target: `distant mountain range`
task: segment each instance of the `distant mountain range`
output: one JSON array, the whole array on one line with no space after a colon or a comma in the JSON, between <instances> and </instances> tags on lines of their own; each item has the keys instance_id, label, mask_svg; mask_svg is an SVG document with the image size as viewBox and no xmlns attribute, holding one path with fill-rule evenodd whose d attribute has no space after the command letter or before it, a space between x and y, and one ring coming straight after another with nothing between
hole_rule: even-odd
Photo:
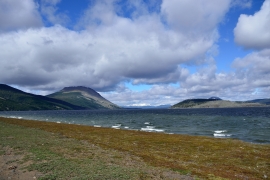
<instances>
[{"instance_id":1,"label":"distant mountain range","mask_svg":"<svg viewBox=\"0 0 270 180\"><path fill-rule=\"evenodd\" d=\"M28 93L22 91L4 84L0 84L0 111L16 111L39 110L74 110L97 109L117 109L121 108L114 104L103 97L93 89L81 86L75 87L64 87L61 91L51 94L47 96L36 95ZM212 97L208 99L188 99L178 103L172 106L168 105L154 106L127 106L122 108L133 109L150 109L157 108L161 109L172 108L215 108L238 107L253 107L270 106L270 99L259 99L247 101L231 101L223 100L217 97Z\"/></svg>"},{"instance_id":2,"label":"distant mountain range","mask_svg":"<svg viewBox=\"0 0 270 180\"><path fill-rule=\"evenodd\" d=\"M208 99L188 99L178 103L172 106L171 108L220 108L239 107L259 107L266 106L270 105L270 99L260 99L248 101L233 101L223 100L217 97L212 97Z\"/></svg>"},{"instance_id":3,"label":"distant mountain range","mask_svg":"<svg viewBox=\"0 0 270 180\"><path fill-rule=\"evenodd\" d=\"M98 93L92 89L84 87L68 87L58 92L52 94L48 96L35 95L30 93L27 93L17 89L4 84L0 84L0 111L13 111L36 110L72 110L95 109L118 109L119 107L104 98Z\"/></svg>"}]
</instances>

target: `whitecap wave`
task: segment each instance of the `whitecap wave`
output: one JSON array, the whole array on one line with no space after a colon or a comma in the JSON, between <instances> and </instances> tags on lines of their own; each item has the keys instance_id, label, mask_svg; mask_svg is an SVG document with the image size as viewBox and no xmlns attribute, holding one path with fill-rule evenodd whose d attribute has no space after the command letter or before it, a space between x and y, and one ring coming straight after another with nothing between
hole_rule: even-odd
<instances>
[{"instance_id":1,"label":"whitecap wave","mask_svg":"<svg viewBox=\"0 0 270 180\"><path fill-rule=\"evenodd\" d=\"M229 131L225 130L215 130L213 136L216 137L229 137L232 135L227 133Z\"/></svg>"},{"instance_id":2,"label":"whitecap wave","mask_svg":"<svg viewBox=\"0 0 270 180\"><path fill-rule=\"evenodd\" d=\"M112 128L116 129L120 129L121 125L122 124L115 124L117 125L113 125Z\"/></svg>"},{"instance_id":3,"label":"whitecap wave","mask_svg":"<svg viewBox=\"0 0 270 180\"><path fill-rule=\"evenodd\" d=\"M230 137L231 135L232 134L227 134L217 133L212 134L216 137Z\"/></svg>"},{"instance_id":4,"label":"whitecap wave","mask_svg":"<svg viewBox=\"0 0 270 180\"><path fill-rule=\"evenodd\" d=\"M218 134L221 133L227 132L227 130L215 130L217 131L213 131Z\"/></svg>"},{"instance_id":5,"label":"whitecap wave","mask_svg":"<svg viewBox=\"0 0 270 180\"><path fill-rule=\"evenodd\" d=\"M141 131L152 132L164 132L164 130L162 129L155 129L155 126L146 126L146 128L141 128Z\"/></svg>"}]
</instances>

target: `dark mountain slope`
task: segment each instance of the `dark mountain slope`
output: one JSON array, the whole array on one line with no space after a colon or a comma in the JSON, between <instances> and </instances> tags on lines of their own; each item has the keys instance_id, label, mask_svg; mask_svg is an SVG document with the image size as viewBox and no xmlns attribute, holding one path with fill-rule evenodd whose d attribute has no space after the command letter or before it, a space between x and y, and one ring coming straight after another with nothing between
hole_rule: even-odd
<instances>
[{"instance_id":1,"label":"dark mountain slope","mask_svg":"<svg viewBox=\"0 0 270 180\"><path fill-rule=\"evenodd\" d=\"M43 96L31 94L32 93L27 93L17 89L4 84L0 84L0 110L3 111L8 111L35 110L64 110L64 109L68 110L72 110L85 109L85 108L75 105L59 100Z\"/></svg>"}]
</instances>

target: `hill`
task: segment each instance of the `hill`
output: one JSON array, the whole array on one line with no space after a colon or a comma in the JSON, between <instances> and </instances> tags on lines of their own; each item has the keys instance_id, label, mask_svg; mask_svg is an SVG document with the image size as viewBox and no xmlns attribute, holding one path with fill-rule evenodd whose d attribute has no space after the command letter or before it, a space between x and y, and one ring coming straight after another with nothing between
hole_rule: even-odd
<instances>
[{"instance_id":1,"label":"hill","mask_svg":"<svg viewBox=\"0 0 270 180\"><path fill-rule=\"evenodd\" d=\"M262 103L261 103L258 101L242 101L244 102L238 101L231 101L223 100L219 98L215 97L216 98L202 99L188 99L178 103L172 106L171 108L221 108L240 107L259 107L267 105Z\"/></svg>"},{"instance_id":2,"label":"hill","mask_svg":"<svg viewBox=\"0 0 270 180\"><path fill-rule=\"evenodd\" d=\"M258 103L268 105L270 105L270 99L257 99L248 101L245 102L252 103Z\"/></svg>"},{"instance_id":3,"label":"hill","mask_svg":"<svg viewBox=\"0 0 270 180\"><path fill-rule=\"evenodd\" d=\"M116 109L120 108L116 105L112 103L103 97L93 89L81 86L77 86L79 87L66 87L60 91L49 95L46 97L53 98L68 102L75 105L83 107L87 109Z\"/></svg>"},{"instance_id":4,"label":"hill","mask_svg":"<svg viewBox=\"0 0 270 180\"><path fill-rule=\"evenodd\" d=\"M12 111L33 110L71 110L86 109L83 107L77 106L60 100L54 99L47 97L24 92L15 88L9 86L4 84L0 84L0 111Z\"/></svg>"}]
</instances>

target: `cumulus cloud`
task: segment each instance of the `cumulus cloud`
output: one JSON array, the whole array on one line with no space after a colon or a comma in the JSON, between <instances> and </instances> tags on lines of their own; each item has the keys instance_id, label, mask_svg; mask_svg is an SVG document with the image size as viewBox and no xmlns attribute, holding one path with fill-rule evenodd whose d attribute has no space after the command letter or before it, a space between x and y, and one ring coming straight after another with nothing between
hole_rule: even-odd
<instances>
[{"instance_id":1,"label":"cumulus cloud","mask_svg":"<svg viewBox=\"0 0 270 180\"><path fill-rule=\"evenodd\" d=\"M239 17L237 25L235 29L234 28L235 42L246 48L257 49L259 49L270 48L270 30L269 32L270 26L270 0L265 0L261 8L258 12L253 15L247 15L243 14Z\"/></svg>"},{"instance_id":2,"label":"cumulus cloud","mask_svg":"<svg viewBox=\"0 0 270 180\"><path fill-rule=\"evenodd\" d=\"M127 88L125 89L121 88L121 90L108 93L100 93L105 97L118 104L122 106L135 104L139 104L143 103L151 105L159 105L170 104L172 105L189 98L208 98L213 96L217 96L223 99L228 100L238 100L240 101L245 100L249 100L269 97L270 78L269 73L262 74L256 73L252 70L238 69L237 72L223 73L217 73L215 69L217 68L211 64L210 67L203 69L193 74L189 74L186 80L180 82L180 86L175 86L163 84L155 85L151 88L147 90L140 92L132 91Z\"/></svg>"},{"instance_id":3,"label":"cumulus cloud","mask_svg":"<svg viewBox=\"0 0 270 180\"><path fill-rule=\"evenodd\" d=\"M140 92L133 91L127 88L121 88L121 90L117 90L113 92L103 92L101 93L104 97L121 106L133 105L134 106L145 104L152 106L155 105L174 104L185 97L185 93L183 89L181 89L174 87L170 85L164 85L166 84L162 85L154 85L151 89ZM128 103L127 101L128 98Z\"/></svg>"},{"instance_id":4,"label":"cumulus cloud","mask_svg":"<svg viewBox=\"0 0 270 180\"><path fill-rule=\"evenodd\" d=\"M0 77L1 82L9 84L47 89L48 87L52 87L56 89L66 86L77 85L85 85L101 91L113 90L121 81L129 79L134 80L134 84L146 83L150 84L157 83L167 83L176 82L186 77L188 73L185 69L180 68L179 64L188 63L205 63L205 53L214 46L217 36L216 26L221 20L229 5L229 1L219 0L222 6L218 3L214 3L207 0L201 0L200 3L205 3L206 9L198 9L201 16L192 17L189 21L196 20L197 25L189 27L185 25L185 28L197 28L198 32L203 31L195 36L190 35L189 29L181 30L180 24L184 22L178 20L173 16L185 16L186 11L180 13L175 11L176 6L186 9L192 10L191 1L185 1L188 3L179 4L175 1L164 1L161 6L162 14L158 14L156 10L146 13L142 13L131 18L122 16L114 1L97 1L89 7L80 21L84 23L83 30L79 31L70 30L60 25L55 25L51 27L45 27L4 33L0 37L0 47L4 50L0 52L1 64L0 68L4 75ZM54 6L61 1L43 0L42 4ZM164 23L163 15L165 17L167 23ZM197 1L193 0L194 5ZM169 24L170 28L165 24Z\"/></svg>"},{"instance_id":5,"label":"cumulus cloud","mask_svg":"<svg viewBox=\"0 0 270 180\"><path fill-rule=\"evenodd\" d=\"M242 15L235 29L235 38L237 43L247 48L262 49L243 58L237 58L233 64L234 72L226 73L218 73L214 58L218 51L217 43L219 36L217 28L228 10L233 5L231 0L184 0L180 1L174 0L152 1L146 4L144 0L128 1L104 0L91 1L91 3L77 23L75 30L69 29L64 26L70 20L66 15L58 11L57 6L62 0L38 0L39 9L33 1L27 0L15 4L15 0L5 1L0 1L1 13L3 7L8 6L12 7L4 15L7 20L10 16L11 22L6 22L0 15L0 59L1 83L11 84L26 89L31 88L43 93L58 90L66 86L84 85L103 92L104 96L118 105L135 104L148 104L152 105L167 104L173 104L185 98L219 96L226 99L234 94L254 94L255 97L269 91L269 44L262 37L256 40L257 34L247 30L247 21L255 23L257 27L252 26L254 31L268 38L266 29L270 23L267 15L269 0L265 1L261 10L252 16ZM154 85L149 89L141 92L134 92L123 85L127 81L135 85L146 84ZM18 21L13 21L14 11L19 8L23 12ZM193 74L186 68L189 65L202 66ZM41 15L45 24L49 23L51 27L41 27ZM249 4L248 0L239 0L239 2ZM249 35L247 39L242 37L244 33ZM177 83L181 86L172 86L171 83ZM240 98L253 99L242 95ZM256 19L263 19L258 23Z\"/></svg>"},{"instance_id":6,"label":"cumulus cloud","mask_svg":"<svg viewBox=\"0 0 270 180\"><path fill-rule=\"evenodd\" d=\"M250 80L248 84L252 87L262 88L270 86L270 49L266 49L258 52L254 52L249 54L243 58L237 58L233 63L233 67L237 69L237 70L241 72L245 72L245 77Z\"/></svg>"},{"instance_id":7,"label":"cumulus cloud","mask_svg":"<svg viewBox=\"0 0 270 180\"><path fill-rule=\"evenodd\" d=\"M216 96L230 100L246 100L269 97L270 77L270 52L268 43L270 40L268 39L270 22L269 21L269 0L264 2L264 3L260 11L251 16L243 15L240 16L237 26L234 31L236 42L245 48L250 48L259 49L259 51L252 52L249 54L243 57L236 58L232 64L233 72L217 72L217 68L214 61L208 61L207 65L199 69L193 74L187 71L184 78L179 81L180 87L176 87L167 85L154 85L151 89L140 92L134 92L126 90L116 96L112 94L105 94L103 95L114 100L120 104L125 104L124 99L128 97L130 101L136 104L142 103L142 102L153 105L168 104L175 104L182 100L189 98L208 98L212 96ZM231 7L236 7L249 8L251 4L251 1L243 0L245 1L231 1ZM181 31L184 31L186 27L179 26L186 23L180 23L178 27L174 27ZM178 22L178 18L172 19L169 22L174 20ZM166 18L170 18L168 14ZM169 13L174 13L173 11Z\"/></svg>"},{"instance_id":8,"label":"cumulus cloud","mask_svg":"<svg viewBox=\"0 0 270 180\"><path fill-rule=\"evenodd\" d=\"M256 95L260 94L262 98L263 97L268 97L270 84L270 28L270 0L265 0L260 10L253 15L241 15L238 21L236 28L234 29L235 39L237 43L245 48L255 49L256 50L243 57L236 58L232 64L232 66L235 70L236 73L239 78L242 78L246 86L246 90L253 89L252 95Z\"/></svg>"},{"instance_id":9,"label":"cumulus cloud","mask_svg":"<svg viewBox=\"0 0 270 180\"><path fill-rule=\"evenodd\" d=\"M37 9L37 5L31 0L25 0L21 1L13 0L1 0L0 3L0 32L12 31L13 30L24 29L34 27L38 27L42 26L42 21Z\"/></svg>"},{"instance_id":10,"label":"cumulus cloud","mask_svg":"<svg viewBox=\"0 0 270 180\"><path fill-rule=\"evenodd\" d=\"M176 29L181 32L187 33L191 33L191 36L201 36L203 32L206 36L212 36L215 30L217 25L223 18L225 14L229 8L230 0L218 0L214 1L208 0L184 0L180 1L176 0L164 0L161 7L161 12L165 17L167 21L169 26Z\"/></svg>"}]
</instances>

